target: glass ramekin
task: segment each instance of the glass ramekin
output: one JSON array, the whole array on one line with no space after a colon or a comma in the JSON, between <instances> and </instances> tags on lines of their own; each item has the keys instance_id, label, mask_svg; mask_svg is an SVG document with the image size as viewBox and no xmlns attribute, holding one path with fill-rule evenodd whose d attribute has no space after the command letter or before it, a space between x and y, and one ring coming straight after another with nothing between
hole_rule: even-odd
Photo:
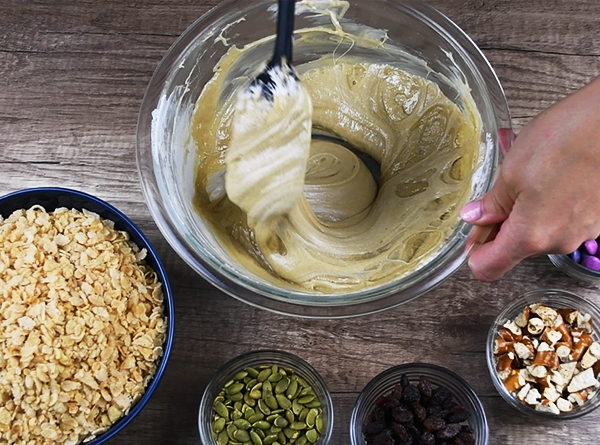
<instances>
[{"instance_id":1,"label":"glass ramekin","mask_svg":"<svg viewBox=\"0 0 600 445\"><path fill-rule=\"evenodd\" d=\"M410 301L431 289L459 269L466 262L465 242L473 227L460 221L443 246L427 264L412 274L377 287L341 294L326 294L291 290L269 282L247 271L228 255L213 234L207 222L194 211L191 204L194 193L196 156L190 129L194 108L202 88L212 76L216 64L226 51L223 41L240 46L272 35L275 28L275 15L268 9L276 3L272 0L231 0L221 4L194 22L170 48L156 70L148 86L140 111L137 132L137 162L144 196L154 220L167 241L189 266L222 291L252 305L281 313L304 317L337 318L373 313ZM431 70L427 75L440 86L451 100L458 96L443 79L463 76L482 118L481 153L477 170L472 180L472 199L479 197L491 187L501 157L497 133L500 128L512 128L505 96L496 74L478 47L459 27L435 9L420 1L353 0L342 24L350 26L354 23L388 31L388 42L425 61ZM296 17L296 29L314 26L321 19L306 14ZM295 64L300 64L322 56L316 52L307 54L294 51ZM254 70L264 60L251 60L248 71Z\"/></svg>"},{"instance_id":2,"label":"glass ramekin","mask_svg":"<svg viewBox=\"0 0 600 445\"><path fill-rule=\"evenodd\" d=\"M292 369L310 385L321 404L322 414L324 421L325 428L314 445L326 445L330 443L333 430L334 418L333 403L328 389L325 382L318 372L308 363L297 356L287 352L275 350L258 350L239 355L219 368L212 378L205 390L200 405L198 419L199 432L202 445L219 445L212 436L213 404L216 397L226 384L239 372L248 367L256 367L264 365L284 367Z\"/></svg>"},{"instance_id":3,"label":"glass ramekin","mask_svg":"<svg viewBox=\"0 0 600 445\"><path fill-rule=\"evenodd\" d=\"M489 441L489 429L484 408L475 392L465 380L450 370L436 365L423 363L408 363L389 368L372 379L361 392L352 411L350 426L350 433L351 445L366 445L362 429L363 423L376 405L376 401L382 396L389 394L400 381L401 375L406 375L412 384L418 383L420 375L426 377L434 387L443 386L451 392L455 401L471 412L471 416L466 422L471 428L476 441L474 445L487 445Z\"/></svg>"},{"instance_id":4,"label":"glass ramekin","mask_svg":"<svg viewBox=\"0 0 600 445\"><path fill-rule=\"evenodd\" d=\"M576 262L567 255L551 254L548 257L555 267L569 276L578 280L589 282L600 282L600 272L589 269Z\"/></svg>"},{"instance_id":5,"label":"glass ramekin","mask_svg":"<svg viewBox=\"0 0 600 445\"><path fill-rule=\"evenodd\" d=\"M595 341L599 339L600 319L600 309L587 299L569 291L557 289L540 289L526 293L507 304L498 315L490 327L486 342L486 358L489 372L493 383L499 393L506 402L522 414L533 417L549 419L573 419L589 413L600 406L600 396L597 391L580 406L575 405L573 410L569 412L562 412L558 415L547 412L537 411L517 399L513 394L509 392L504 383L498 375L494 353L494 343L500 328L508 321L514 320L516 316L520 314L526 306L536 303L543 303L551 308L558 309L566 308L575 309L591 315L591 321L593 332L591 338Z\"/></svg>"}]
</instances>

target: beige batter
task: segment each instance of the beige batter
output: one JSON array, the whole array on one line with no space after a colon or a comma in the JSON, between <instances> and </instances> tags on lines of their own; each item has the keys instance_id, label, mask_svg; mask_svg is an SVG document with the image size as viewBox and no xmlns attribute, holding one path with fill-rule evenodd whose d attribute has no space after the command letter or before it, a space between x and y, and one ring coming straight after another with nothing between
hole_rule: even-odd
<instances>
[{"instance_id":1,"label":"beige batter","mask_svg":"<svg viewBox=\"0 0 600 445\"><path fill-rule=\"evenodd\" d=\"M481 127L480 118L471 102L467 102L464 113L443 94L435 83L387 64L370 63L347 57L341 60L322 59L300 67L300 83L310 97L307 107L312 103L312 131L326 133L373 157L382 166L379 184L358 157L342 145L313 138L312 144L298 136L285 118L272 120L256 115L260 125L247 127L231 140L235 119L236 95L220 101L226 69L219 69L200 96L194 118L193 136L197 144L199 157L194 207L209 222L221 243L234 259L248 270L277 285L300 290L333 293L353 291L380 285L419 269L441 247L459 220L459 210L471 194L471 178L478 158ZM256 176L250 179L232 169L244 153L257 163ZM290 140L295 140L294 155L279 151L280 155L272 156ZM225 59L236 60L242 51L232 47ZM303 192L298 192L298 166L302 166ZM267 204L273 195L273 212ZM287 161L272 162L280 156ZM261 146L265 156L260 163Z\"/></svg>"}]
</instances>

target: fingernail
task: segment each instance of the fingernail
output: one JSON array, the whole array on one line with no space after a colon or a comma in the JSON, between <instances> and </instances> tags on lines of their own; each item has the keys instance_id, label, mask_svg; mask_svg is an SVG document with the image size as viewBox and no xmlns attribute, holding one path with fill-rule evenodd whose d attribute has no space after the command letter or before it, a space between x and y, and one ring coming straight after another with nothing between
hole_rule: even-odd
<instances>
[{"instance_id":1,"label":"fingernail","mask_svg":"<svg viewBox=\"0 0 600 445\"><path fill-rule=\"evenodd\" d=\"M498 131L498 139L501 151L503 155L506 155L513 143L516 138L515 133L511 129L507 128L500 128Z\"/></svg>"},{"instance_id":2,"label":"fingernail","mask_svg":"<svg viewBox=\"0 0 600 445\"><path fill-rule=\"evenodd\" d=\"M476 200L471 202L467 204L461 209L460 214L461 218L466 222L472 222L476 221L481 218L482 214L482 206L480 201Z\"/></svg>"}]
</instances>

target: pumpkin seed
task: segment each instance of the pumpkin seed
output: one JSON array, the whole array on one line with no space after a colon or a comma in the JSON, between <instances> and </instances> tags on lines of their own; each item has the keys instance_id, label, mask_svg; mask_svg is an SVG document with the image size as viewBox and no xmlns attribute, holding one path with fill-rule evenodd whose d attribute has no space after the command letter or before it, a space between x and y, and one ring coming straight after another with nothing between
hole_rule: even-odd
<instances>
[{"instance_id":1,"label":"pumpkin seed","mask_svg":"<svg viewBox=\"0 0 600 445\"><path fill-rule=\"evenodd\" d=\"M285 418L280 416L275 419L273 423L276 427L281 428L288 426L288 422Z\"/></svg>"},{"instance_id":2,"label":"pumpkin seed","mask_svg":"<svg viewBox=\"0 0 600 445\"><path fill-rule=\"evenodd\" d=\"M277 400L274 396L270 395L268 395L264 400L266 401L265 402L270 409L275 410L279 408L279 406Z\"/></svg>"},{"instance_id":3,"label":"pumpkin seed","mask_svg":"<svg viewBox=\"0 0 600 445\"><path fill-rule=\"evenodd\" d=\"M285 417L289 424L293 423L295 421L295 417L292 411L288 409L285 413Z\"/></svg>"},{"instance_id":4,"label":"pumpkin seed","mask_svg":"<svg viewBox=\"0 0 600 445\"><path fill-rule=\"evenodd\" d=\"M301 397L309 395L315 395L313 389L310 387L306 387L302 389L299 395L299 397Z\"/></svg>"},{"instance_id":5,"label":"pumpkin seed","mask_svg":"<svg viewBox=\"0 0 600 445\"><path fill-rule=\"evenodd\" d=\"M302 435L296 440L295 445L305 445L308 441L306 437L306 435Z\"/></svg>"},{"instance_id":6,"label":"pumpkin seed","mask_svg":"<svg viewBox=\"0 0 600 445\"><path fill-rule=\"evenodd\" d=\"M233 423L232 423L228 425L226 430L228 435L231 440L236 440L234 434L237 430L237 429Z\"/></svg>"},{"instance_id":7,"label":"pumpkin seed","mask_svg":"<svg viewBox=\"0 0 600 445\"><path fill-rule=\"evenodd\" d=\"M324 421L322 416L320 415L318 415L316 419L315 424L316 428L319 433L323 433L324 429Z\"/></svg>"},{"instance_id":8,"label":"pumpkin seed","mask_svg":"<svg viewBox=\"0 0 600 445\"><path fill-rule=\"evenodd\" d=\"M241 371L234 375L233 380L241 381L242 380L247 376L248 376L248 372L244 370L245 371Z\"/></svg>"},{"instance_id":9,"label":"pumpkin seed","mask_svg":"<svg viewBox=\"0 0 600 445\"><path fill-rule=\"evenodd\" d=\"M295 430L289 427L287 427L283 429L283 431L284 435L289 439L297 439L300 435L300 431Z\"/></svg>"},{"instance_id":10,"label":"pumpkin seed","mask_svg":"<svg viewBox=\"0 0 600 445\"><path fill-rule=\"evenodd\" d=\"M268 381L274 383L276 383L280 381L283 377L283 376L281 373L277 372L275 372L268 377Z\"/></svg>"},{"instance_id":11,"label":"pumpkin seed","mask_svg":"<svg viewBox=\"0 0 600 445\"><path fill-rule=\"evenodd\" d=\"M263 445L271 445L275 442L276 442L278 438L278 434L276 432L275 434L271 434L266 436L263 440Z\"/></svg>"},{"instance_id":12,"label":"pumpkin seed","mask_svg":"<svg viewBox=\"0 0 600 445\"><path fill-rule=\"evenodd\" d=\"M239 429L247 430L248 429L252 426L248 421L242 418L239 419L234 421L233 424Z\"/></svg>"},{"instance_id":13,"label":"pumpkin seed","mask_svg":"<svg viewBox=\"0 0 600 445\"><path fill-rule=\"evenodd\" d=\"M281 394L285 392L288 388L290 384L290 380L288 377L284 377L280 379L276 385L275 389L275 393L277 394Z\"/></svg>"},{"instance_id":14,"label":"pumpkin seed","mask_svg":"<svg viewBox=\"0 0 600 445\"><path fill-rule=\"evenodd\" d=\"M296 377L296 378L298 382L301 386L305 388L310 387L310 386L306 381L306 380L299 376Z\"/></svg>"},{"instance_id":15,"label":"pumpkin seed","mask_svg":"<svg viewBox=\"0 0 600 445\"><path fill-rule=\"evenodd\" d=\"M282 409L286 410L291 408L292 406L292 402L283 395L278 393L275 397L278 404Z\"/></svg>"},{"instance_id":16,"label":"pumpkin seed","mask_svg":"<svg viewBox=\"0 0 600 445\"><path fill-rule=\"evenodd\" d=\"M219 445L227 445L229 441L230 438L229 437L227 430L224 430L220 432L217 438L217 441Z\"/></svg>"},{"instance_id":17,"label":"pumpkin seed","mask_svg":"<svg viewBox=\"0 0 600 445\"><path fill-rule=\"evenodd\" d=\"M301 411L302 411L304 407L299 403L297 399L294 399L292 402L292 410L295 415L299 415Z\"/></svg>"},{"instance_id":18,"label":"pumpkin seed","mask_svg":"<svg viewBox=\"0 0 600 445\"><path fill-rule=\"evenodd\" d=\"M268 381L263 382L262 391L263 389L263 394L265 394L272 395L273 389L272 383L267 380Z\"/></svg>"},{"instance_id":19,"label":"pumpkin seed","mask_svg":"<svg viewBox=\"0 0 600 445\"><path fill-rule=\"evenodd\" d=\"M305 420L306 424L309 428L313 428L315 426L315 422L317 417L319 413L318 410L313 408L314 409L310 409L309 413L307 415Z\"/></svg>"},{"instance_id":20,"label":"pumpkin seed","mask_svg":"<svg viewBox=\"0 0 600 445\"><path fill-rule=\"evenodd\" d=\"M229 395L228 396L230 400L234 402L243 400L244 396L241 392L237 392L237 393Z\"/></svg>"},{"instance_id":21,"label":"pumpkin seed","mask_svg":"<svg viewBox=\"0 0 600 445\"><path fill-rule=\"evenodd\" d=\"M266 368L268 369L264 369L261 371L260 372L257 377L256 377L259 382L263 382L268 379L272 372L271 368Z\"/></svg>"},{"instance_id":22,"label":"pumpkin seed","mask_svg":"<svg viewBox=\"0 0 600 445\"><path fill-rule=\"evenodd\" d=\"M259 435L254 431L250 431L250 437L254 445L263 445L263 441Z\"/></svg>"},{"instance_id":23,"label":"pumpkin seed","mask_svg":"<svg viewBox=\"0 0 600 445\"><path fill-rule=\"evenodd\" d=\"M220 417L214 422L212 426L212 430L216 433L219 433L224 430L226 422L226 419L222 417Z\"/></svg>"},{"instance_id":24,"label":"pumpkin seed","mask_svg":"<svg viewBox=\"0 0 600 445\"><path fill-rule=\"evenodd\" d=\"M294 423L290 425L290 428L294 430L302 430L306 429L306 425L307 426L305 422L303 422L297 421L299 422L294 422Z\"/></svg>"},{"instance_id":25,"label":"pumpkin seed","mask_svg":"<svg viewBox=\"0 0 600 445\"><path fill-rule=\"evenodd\" d=\"M307 408L303 408L303 409L299 415L298 417L300 421L305 421L306 418L310 410Z\"/></svg>"},{"instance_id":26,"label":"pumpkin seed","mask_svg":"<svg viewBox=\"0 0 600 445\"><path fill-rule=\"evenodd\" d=\"M270 409L263 399L259 399L261 400L258 400L258 406L260 410L264 415L268 415L271 414L271 410Z\"/></svg>"},{"instance_id":27,"label":"pumpkin seed","mask_svg":"<svg viewBox=\"0 0 600 445\"><path fill-rule=\"evenodd\" d=\"M264 419L264 414L260 412L258 412L246 420L253 424Z\"/></svg>"},{"instance_id":28,"label":"pumpkin seed","mask_svg":"<svg viewBox=\"0 0 600 445\"><path fill-rule=\"evenodd\" d=\"M321 406L321 403L319 402L320 401L316 399L310 402L305 404L305 407L312 408L317 408Z\"/></svg>"},{"instance_id":29,"label":"pumpkin seed","mask_svg":"<svg viewBox=\"0 0 600 445\"><path fill-rule=\"evenodd\" d=\"M306 437L309 442L314 443L316 442L318 438L318 434L316 430L314 429L309 429L305 434Z\"/></svg>"},{"instance_id":30,"label":"pumpkin seed","mask_svg":"<svg viewBox=\"0 0 600 445\"><path fill-rule=\"evenodd\" d=\"M258 421L253 423L252 426L252 427L257 428L261 430L268 430L272 427L271 423L265 420L260 420Z\"/></svg>"},{"instance_id":31,"label":"pumpkin seed","mask_svg":"<svg viewBox=\"0 0 600 445\"><path fill-rule=\"evenodd\" d=\"M244 430L240 429L234 433L235 440L236 439L242 442L246 442L250 440L250 436L248 432Z\"/></svg>"},{"instance_id":32,"label":"pumpkin seed","mask_svg":"<svg viewBox=\"0 0 600 445\"><path fill-rule=\"evenodd\" d=\"M288 442L287 438L283 432L279 432L278 435L278 442L282 444L286 444Z\"/></svg>"},{"instance_id":33,"label":"pumpkin seed","mask_svg":"<svg viewBox=\"0 0 600 445\"><path fill-rule=\"evenodd\" d=\"M221 402L216 402L214 405L214 409L217 413L220 416L226 419L227 420L229 420L229 412L226 406Z\"/></svg>"},{"instance_id":34,"label":"pumpkin seed","mask_svg":"<svg viewBox=\"0 0 600 445\"><path fill-rule=\"evenodd\" d=\"M244 419L248 420L253 416L255 415L255 410L247 405L244 405L243 410Z\"/></svg>"},{"instance_id":35,"label":"pumpkin seed","mask_svg":"<svg viewBox=\"0 0 600 445\"><path fill-rule=\"evenodd\" d=\"M244 402L249 406L254 407L256 404L256 400L249 396L251 395L248 393L244 395Z\"/></svg>"},{"instance_id":36,"label":"pumpkin seed","mask_svg":"<svg viewBox=\"0 0 600 445\"><path fill-rule=\"evenodd\" d=\"M291 380L289 385L287 389L286 390L286 397L288 397L288 399L292 399L295 395L298 388L298 383L297 379L292 379L294 380Z\"/></svg>"},{"instance_id":37,"label":"pumpkin seed","mask_svg":"<svg viewBox=\"0 0 600 445\"><path fill-rule=\"evenodd\" d=\"M257 378L259 371L254 368L250 367L248 367L244 370L248 373L249 376L253 378Z\"/></svg>"},{"instance_id":38,"label":"pumpkin seed","mask_svg":"<svg viewBox=\"0 0 600 445\"><path fill-rule=\"evenodd\" d=\"M299 398L298 401L300 404L304 405L308 403L313 401L315 398L315 396L313 395L306 395Z\"/></svg>"}]
</instances>

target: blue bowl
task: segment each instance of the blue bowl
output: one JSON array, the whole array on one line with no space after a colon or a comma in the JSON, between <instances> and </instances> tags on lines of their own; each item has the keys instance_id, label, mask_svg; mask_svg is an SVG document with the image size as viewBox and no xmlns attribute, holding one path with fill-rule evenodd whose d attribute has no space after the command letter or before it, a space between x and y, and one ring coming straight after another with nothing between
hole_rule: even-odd
<instances>
[{"instance_id":1,"label":"blue bowl","mask_svg":"<svg viewBox=\"0 0 600 445\"><path fill-rule=\"evenodd\" d=\"M137 403L131 409L128 414L115 423L111 428L93 440L86 442L86 445L99 445L110 439L126 426L141 411L157 388L165 370L172 347L174 331L174 316L173 297L166 272L154 248L146 237L127 216L113 206L98 198L80 191L62 188L47 187L20 190L0 197L0 215L6 218L16 210L27 209L35 205L42 205L48 213L60 207L80 210L84 208L114 222L116 229L127 232L132 240L138 247L147 249L146 263L156 272L159 280L162 284L164 297L164 312L167 318L167 328L166 339L163 349L163 356L153 379L149 384L144 394Z\"/></svg>"}]
</instances>

